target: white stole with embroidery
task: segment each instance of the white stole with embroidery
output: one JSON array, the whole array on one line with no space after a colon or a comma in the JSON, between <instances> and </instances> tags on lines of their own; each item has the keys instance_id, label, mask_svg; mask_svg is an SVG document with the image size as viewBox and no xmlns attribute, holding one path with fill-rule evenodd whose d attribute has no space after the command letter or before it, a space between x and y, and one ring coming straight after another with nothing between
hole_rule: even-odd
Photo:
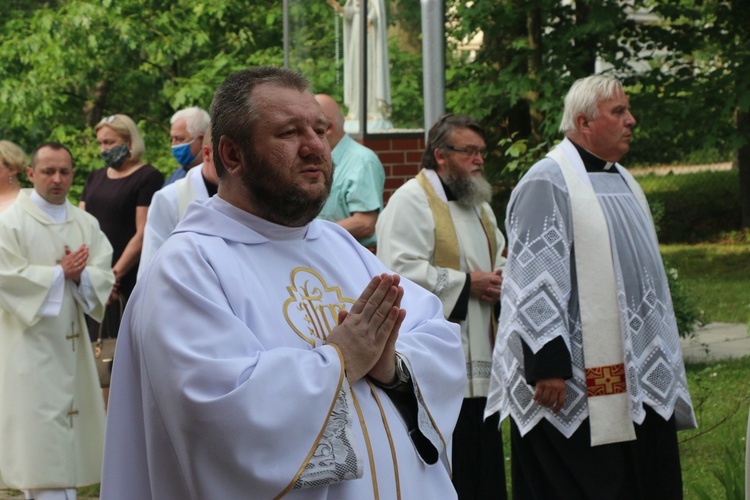
<instances>
[{"instance_id":1,"label":"white stole with embroidery","mask_svg":"<svg viewBox=\"0 0 750 500\"><path fill-rule=\"evenodd\" d=\"M626 381L620 311L618 304L615 274L607 222L580 156L571 142L566 139L546 155L560 166L569 193L573 226L576 271L579 294L585 367L588 392L587 396L592 446L636 439L633 421L629 413L629 397ZM619 170L648 216L649 212L644 195L631 175L617 164Z\"/></svg>"}]
</instances>

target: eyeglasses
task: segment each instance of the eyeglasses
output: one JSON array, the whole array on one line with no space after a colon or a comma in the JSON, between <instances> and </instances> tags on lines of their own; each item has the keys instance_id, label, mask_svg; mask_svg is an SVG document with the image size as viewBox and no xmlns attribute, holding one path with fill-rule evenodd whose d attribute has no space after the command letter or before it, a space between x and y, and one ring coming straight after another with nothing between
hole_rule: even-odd
<instances>
[{"instance_id":1,"label":"eyeglasses","mask_svg":"<svg viewBox=\"0 0 750 500\"><path fill-rule=\"evenodd\" d=\"M487 159L487 150L474 147L459 147L451 145L446 145L446 148L466 155L470 157L479 156L483 159Z\"/></svg>"}]
</instances>

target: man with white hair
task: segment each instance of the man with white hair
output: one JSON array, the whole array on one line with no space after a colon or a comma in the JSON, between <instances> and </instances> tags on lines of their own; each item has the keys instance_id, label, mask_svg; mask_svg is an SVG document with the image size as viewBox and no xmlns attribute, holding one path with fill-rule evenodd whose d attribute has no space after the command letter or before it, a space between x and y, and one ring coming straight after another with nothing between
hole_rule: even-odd
<instances>
[{"instance_id":1,"label":"man with white hair","mask_svg":"<svg viewBox=\"0 0 750 500\"><path fill-rule=\"evenodd\" d=\"M682 483L676 430L696 427L669 289L648 204L642 191L630 174L616 162L628 151L635 121L620 81L607 76L597 75L576 81L567 94L560 129L567 137L529 170L513 192L507 209L508 255L502 291L502 304L486 416L499 410L502 418L511 415L512 487L515 498L551 499L556 498L682 498Z\"/></svg>"},{"instance_id":2,"label":"man with white hair","mask_svg":"<svg viewBox=\"0 0 750 500\"><path fill-rule=\"evenodd\" d=\"M170 133L173 155L180 167L172 173L164 185L168 185L179 179L184 178L189 170L203 162L203 155L202 150L203 138L210 124L210 117L207 111L198 107L189 107L178 111L173 115L170 121L171 126Z\"/></svg>"},{"instance_id":3,"label":"man with white hair","mask_svg":"<svg viewBox=\"0 0 750 500\"><path fill-rule=\"evenodd\" d=\"M219 181L213 160L213 149L211 143L211 134L209 129L203 139L202 153L203 163L190 170L187 176L157 191L154 195L148 212L137 276L140 278L147 268L156 253L177 225L191 202L206 200L217 193Z\"/></svg>"}]
</instances>

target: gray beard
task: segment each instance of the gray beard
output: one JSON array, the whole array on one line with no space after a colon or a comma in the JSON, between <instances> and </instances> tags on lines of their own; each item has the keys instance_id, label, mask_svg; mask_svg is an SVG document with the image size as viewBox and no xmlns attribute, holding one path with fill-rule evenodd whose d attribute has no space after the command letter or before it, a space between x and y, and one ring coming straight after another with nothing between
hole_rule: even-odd
<instances>
[{"instance_id":1,"label":"gray beard","mask_svg":"<svg viewBox=\"0 0 750 500\"><path fill-rule=\"evenodd\" d=\"M463 206L471 207L485 202L489 203L492 198L492 186L483 175L477 176L454 176L452 173L447 175L443 182L450 188L458 203Z\"/></svg>"}]
</instances>

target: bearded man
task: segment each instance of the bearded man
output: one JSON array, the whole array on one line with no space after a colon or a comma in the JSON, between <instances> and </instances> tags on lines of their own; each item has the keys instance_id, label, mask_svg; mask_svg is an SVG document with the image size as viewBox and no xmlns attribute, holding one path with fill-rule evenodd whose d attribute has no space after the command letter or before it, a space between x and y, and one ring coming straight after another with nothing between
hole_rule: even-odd
<instances>
[{"instance_id":1,"label":"bearded man","mask_svg":"<svg viewBox=\"0 0 750 500\"><path fill-rule=\"evenodd\" d=\"M446 445L457 419L465 379L458 328L444 320L440 301L423 289L392 274L340 225L316 219L329 194L333 173L326 119L303 76L281 68L261 67L234 72L216 91L211 109L214 162L220 180L217 196L192 204L155 257L127 305L113 370L101 499L303 498L307 499L452 498Z\"/></svg>"},{"instance_id":2,"label":"bearded man","mask_svg":"<svg viewBox=\"0 0 750 500\"><path fill-rule=\"evenodd\" d=\"M489 203L493 190L483 174L485 144L483 127L471 116L447 114L438 119L429 132L421 172L398 189L392 196L377 222L376 229L378 244L377 255L387 267L422 286L440 299L447 319L460 325L467 377L464 399L453 439L453 481L460 498L506 498L502 443L497 414L483 423L483 415L488 389L502 276L504 240Z\"/></svg>"}]
</instances>

